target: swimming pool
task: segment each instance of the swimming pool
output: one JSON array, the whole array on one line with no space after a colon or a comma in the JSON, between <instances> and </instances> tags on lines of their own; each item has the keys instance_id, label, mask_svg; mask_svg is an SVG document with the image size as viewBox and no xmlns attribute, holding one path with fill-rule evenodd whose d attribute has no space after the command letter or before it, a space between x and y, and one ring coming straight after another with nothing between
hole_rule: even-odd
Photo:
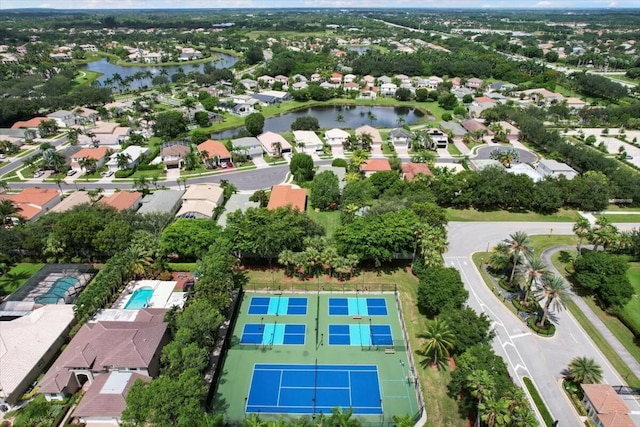
<instances>
[{"instance_id":1,"label":"swimming pool","mask_svg":"<svg viewBox=\"0 0 640 427\"><path fill-rule=\"evenodd\" d=\"M63 299L69 289L79 284L80 280L77 278L69 276L65 276L56 280L48 290L42 295L35 298L34 299L35 302L41 304L57 304L62 297Z\"/></svg>"},{"instance_id":2,"label":"swimming pool","mask_svg":"<svg viewBox=\"0 0 640 427\"><path fill-rule=\"evenodd\" d=\"M147 307L149 301L153 295L154 290L150 288L140 288L135 290L131 297L128 301L124 308L127 309L141 309Z\"/></svg>"}]
</instances>

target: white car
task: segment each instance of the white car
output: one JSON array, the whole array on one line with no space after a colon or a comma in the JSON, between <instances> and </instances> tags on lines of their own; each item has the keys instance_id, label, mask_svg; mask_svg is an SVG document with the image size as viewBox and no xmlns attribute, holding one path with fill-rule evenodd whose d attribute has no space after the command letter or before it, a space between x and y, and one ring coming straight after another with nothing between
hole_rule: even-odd
<instances>
[{"instance_id":1,"label":"white car","mask_svg":"<svg viewBox=\"0 0 640 427\"><path fill-rule=\"evenodd\" d=\"M77 172L77 170L72 169L70 170L65 174L68 176L72 176L76 174Z\"/></svg>"},{"instance_id":2,"label":"white car","mask_svg":"<svg viewBox=\"0 0 640 427\"><path fill-rule=\"evenodd\" d=\"M0 159L5 159L6 157L6 155L1 153L0 154Z\"/></svg>"},{"instance_id":3,"label":"white car","mask_svg":"<svg viewBox=\"0 0 640 427\"><path fill-rule=\"evenodd\" d=\"M34 176L35 178L39 178L43 176L44 174L44 172L42 171L36 171L34 174Z\"/></svg>"},{"instance_id":4,"label":"white car","mask_svg":"<svg viewBox=\"0 0 640 427\"><path fill-rule=\"evenodd\" d=\"M102 172L101 175L103 177L109 177L113 175L115 173L112 171L105 171L107 172Z\"/></svg>"},{"instance_id":5,"label":"white car","mask_svg":"<svg viewBox=\"0 0 640 427\"><path fill-rule=\"evenodd\" d=\"M219 163L221 164L219 164L221 168L227 168L228 165L227 162L223 162L225 161L221 162Z\"/></svg>"}]
</instances>

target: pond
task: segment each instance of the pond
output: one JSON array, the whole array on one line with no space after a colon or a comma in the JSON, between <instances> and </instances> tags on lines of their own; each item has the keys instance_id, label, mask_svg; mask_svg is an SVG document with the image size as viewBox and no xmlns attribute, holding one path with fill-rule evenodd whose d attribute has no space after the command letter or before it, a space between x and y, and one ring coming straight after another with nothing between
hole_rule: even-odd
<instances>
[{"instance_id":1,"label":"pond","mask_svg":"<svg viewBox=\"0 0 640 427\"><path fill-rule=\"evenodd\" d=\"M188 63L178 66L125 66L112 64L105 58L98 61L87 63L82 69L98 72L103 74L98 80L102 85L106 79L110 79L113 75L117 73L123 78L131 76L138 72L151 72L152 76L151 78L147 77L140 80L135 80L128 86L133 89L152 86L152 77L161 74L161 70L166 70L166 74L169 78L180 69L184 72L197 71L202 72L206 63L192 64ZM228 68L234 65L237 61L237 57L223 53L216 52L217 60L209 62L214 68Z\"/></svg>"},{"instance_id":2,"label":"pond","mask_svg":"<svg viewBox=\"0 0 640 427\"><path fill-rule=\"evenodd\" d=\"M411 124L424 117L423 111L410 107L364 106L347 105L349 106L319 106L306 108L293 111L278 116L265 119L264 131L283 132L291 131L291 123L299 117L306 116L312 116L318 119L320 128L327 129L335 128L354 129L364 125L369 125L386 128L395 127L401 124ZM235 137L242 128L237 128L211 134L212 139L226 139Z\"/></svg>"}]
</instances>

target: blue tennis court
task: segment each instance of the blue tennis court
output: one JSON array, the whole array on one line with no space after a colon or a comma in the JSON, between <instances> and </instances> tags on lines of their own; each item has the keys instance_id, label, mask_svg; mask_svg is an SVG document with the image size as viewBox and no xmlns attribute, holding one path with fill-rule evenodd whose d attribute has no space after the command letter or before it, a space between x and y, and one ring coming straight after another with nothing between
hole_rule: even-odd
<instances>
[{"instance_id":1,"label":"blue tennis court","mask_svg":"<svg viewBox=\"0 0 640 427\"><path fill-rule=\"evenodd\" d=\"M279 296L277 297L251 297L248 314L253 315L307 315L307 297L285 297Z\"/></svg>"},{"instance_id":2,"label":"blue tennis court","mask_svg":"<svg viewBox=\"0 0 640 427\"><path fill-rule=\"evenodd\" d=\"M301 414L331 413L332 407L353 408L354 413L371 415L382 414L382 405L377 365L319 365L255 364L246 407L246 413L278 414L282 413Z\"/></svg>"},{"instance_id":3,"label":"blue tennis court","mask_svg":"<svg viewBox=\"0 0 640 427\"><path fill-rule=\"evenodd\" d=\"M373 346L386 345L393 345L393 339L390 325L373 325L365 324L361 325L357 324L343 325L334 324L329 326L329 345Z\"/></svg>"},{"instance_id":4,"label":"blue tennis court","mask_svg":"<svg viewBox=\"0 0 640 427\"><path fill-rule=\"evenodd\" d=\"M329 298L329 315L343 315L354 316L358 315L363 316L386 316L388 313L386 305L386 300L383 298L366 298L351 297L347 298Z\"/></svg>"},{"instance_id":5,"label":"blue tennis court","mask_svg":"<svg viewBox=\"0 0 640 427\"><path fill-rule=\"evenodd\" d=\"M267 324L245 324L240 342L242 344L267 345L304 345L305 341L306 325L302 324L280 324L271 323Z\"/></svg>"}]
</instances>

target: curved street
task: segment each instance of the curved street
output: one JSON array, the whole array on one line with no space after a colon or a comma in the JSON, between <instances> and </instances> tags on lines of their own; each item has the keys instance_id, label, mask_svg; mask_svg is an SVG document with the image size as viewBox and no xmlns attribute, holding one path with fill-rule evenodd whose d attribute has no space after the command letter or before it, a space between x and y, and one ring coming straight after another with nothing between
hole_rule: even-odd
<instances>
[{"instance_id":1,"label":"curved street","mask_svg":"<svg viewBox=\"0 0 640 427\"><path fill-rule=\"evenodd\" d=\"M530 377L544 400L554 419L559 421L559 426L574 426L583 425L561 386L562 373L571 359L577 356L593 357L603 369L605 382L615 386L626 384L609 363L572 315L567 310L553 314L552 319L557 326L555 337L545 338L533 334L523 322L507 308L485 284L471 257L473 253L487 250L516 231L522 230L530 235L545 234L572 234L573 223L499 222L453 222L448 225L449 251L444 255L445 265L458 269L470 295L468 305L478 312L484 312L492 321L496 334L493 344L495 351L504 358L515 381L526 391L521 377ZM640 423L640 404L633 396L622 396L630 409L635 423ZM640 224L616 224L621 229L629 229Z\"/></svg>"}]
</instances>

